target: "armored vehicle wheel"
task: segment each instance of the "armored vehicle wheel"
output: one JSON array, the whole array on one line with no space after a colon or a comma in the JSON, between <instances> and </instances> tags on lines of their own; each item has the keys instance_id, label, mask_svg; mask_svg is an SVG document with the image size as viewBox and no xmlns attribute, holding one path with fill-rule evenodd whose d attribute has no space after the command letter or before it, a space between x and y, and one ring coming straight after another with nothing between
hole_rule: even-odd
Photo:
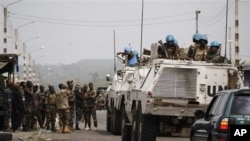
<instances>
[{"instance_id":1,"label":"armored vehicle wheel","mask_svg":"<svg viewBox=\"0 0 250 141\"><path fill-rule=\"evenodd\" d=\"M107 109L106 112L106 129L109 133L111 130L111 114L109 109Z\"/></svg>"},{"instance_id":2,"label":"armored vehicle wheel","mask_svg":"<svg viewBox=\"0 0 250 141\"><path fill-rule=\"evenodd\" d=\"M132 120L131 135L131 141L137 141L138 137L137 139L138 132L137 121L137 114L135 109L133 109L132 113L133 115Z\"/></svg>"},{"instance_id":3,"label":"armored vehicle wheel","mask_svg":"<svg viewBox=\"0 0 250 141\"><path fill-rule=\"evenodd\" d=\"M111 122L112 122L111 126L112 124L111 131L114 135L120 135L121 133L121 111L117 110L118 109L113 108Z\"/></svg>"},{"instance_id":4,"label":"armored vehicle wheel","mask_svg":"<svg viewBox=\"0 0 250 141\"><path fill-rule=\"evenodd\" d=\"M155 117L151 115L144 115L140 112L138 116L137 124L138 128L138 133L137 138L138 136L138 141L146 141L144 140L151 141L156 141L157 127L157 122Z\"/></svg>"},{"instance_id":5,"label":"armored vehicle wheel","mask_svg":"<svg viewBox=\"0 0 250 141\"><path fill-rule=\"evenodd\" d=\"M129 123L127 116L126 117L125 107L123 107L122 110L122 122L121 129L122 127L121 132L122 141L131 141L131 125L128 125Z\"/></svg>"}]
</instances>

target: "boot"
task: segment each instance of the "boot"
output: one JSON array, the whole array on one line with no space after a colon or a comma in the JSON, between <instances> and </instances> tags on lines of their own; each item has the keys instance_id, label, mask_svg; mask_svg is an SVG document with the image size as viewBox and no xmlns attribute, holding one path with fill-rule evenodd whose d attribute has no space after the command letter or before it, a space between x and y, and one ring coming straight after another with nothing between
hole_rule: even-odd
<instances>
[{"instance_id":1,"label":"boot","mask_svg":"<svg viewBox=\"0 0 250 141\"><path fill-rule=\"evenodd\" d=\"M71 131L69 126L67 125L66 124L63 130L63 133L71 133L73 131Z\"/></svg>"},{"instance_id":2,"label":"boot","mask_svg":"<svg viewBox=\"0 0 250 141\"><path fill-rule=\"evenodd\" d=\"M82 130L79 128L79 124L76 124L75 129L76 130Z\"/></svg>"},{"instance_id":3,"label":"boot","mask_svg":"<svg viewBox=\"0 0 250 141\"><path fill-rule=\"evenodd\" d=\"M64 130L62 126L59 126L59 133L63 133L63 129Z\"/></svg>"}]
</instances>

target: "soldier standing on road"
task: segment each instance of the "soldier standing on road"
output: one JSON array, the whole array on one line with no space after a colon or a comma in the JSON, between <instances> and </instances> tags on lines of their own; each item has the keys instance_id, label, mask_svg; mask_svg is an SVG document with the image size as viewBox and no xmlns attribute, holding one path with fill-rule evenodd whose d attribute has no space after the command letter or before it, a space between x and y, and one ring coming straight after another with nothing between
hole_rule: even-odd
<instances>
[{"instance_id":1,"label":"soldier standing on road","mask_svg":"<svg viewBox=\"0 0 250 141\"><path fill-rule=\"evenodd\" d=\"M24 108L23 111L21 111L18 113L22 115L22 119L21 124L23 129L24 129L25 121L25 113L26 105L25 107L26 104L25 99L24 92L26 85L27 84L23 81L21 82L20 83L20 84L18 88L18 91L21 93L22 97L22 103Z\"/></svg>"},{"instance_id":2,"label":"soldier standing on road","mask_svg":"<svg viewBox=\"0 0 250 141\"><path fill-rule=\"evenodd\" d=\"M23 99L23 95L20 93L19 88L19 87L21 87L16 84L14 84L12 93L13 91L12 100L12 112L11 116L12 115L11 119L12 127L13 132L15 132L20 126L22 122L24 110Z\"/></svg>"},{"instance_id":3,"label":"soldier standing on road","mask_svg":"<svg viewBox=\"0 0 250 141\"><path fill-rule=\"evenodd\" d=\"M39 90L38 85L34 85L33 87L33 91L34 97L33 97L36 104L36 106L32 108L32 119L33 117L32 123L32 127L33 129L37 129L37 125L38 119L37 115L38 109L38 105L39 103L37 99L38 90L38 88Z\"/></svg>"},{"instance_id":4,"label":"soldier standing on road","mask_svg":"<svg viewBox=\"0 0 250 141\"><path fill-rule=\"evenodd\" d=\"M75 96L75 103L76 115L75 126L75 130L82 130L79 128L79 124L81 120L83 114L84 106L84 97L81 91L80 92L80 87L81 86L77 85L76 84L74 92Z\"/></svg>"},{"instance_id":5,"label":"soldier standing on road","mask_svg":"<svg viewBox=\"0 0 250 141\"><path fill-rule=\"evenodd\" d=\"M91 110L91 115L93 119L94 125L94 130L97 130L97 125L98 127L97 123L96 108L96 91L94 90L94 86L92 82L89 82L89 89L87 93L88 93L87 96L88 96L87 99L88 99L87 102L88 100L87 104L88 106Z\"/></svg>"},{"instance_id":6,"label":"soldier standing on road","mask_svg":"<svg viewBox=\"0 0 250 141\"><path fill-rule=\"evenodd\" d=\"M23 126L23 131L30 131L32 130L32 126L33 120L32 110L35 106L34 96L35 98L33 91L33 83L31 81L27 81L26 84L26 86L24 90L25 107L25 112Z\"/></svg>"},{"instance_id":7,"label":"soldier standing on road","mask_svg":"<svg viewBox=\"0 0 250 141\"><path fill-rule=\"evenodd\" d=\"M51 131L56 132L55 124L56 120L56 115L57 109L56 105L57 95L55 91L54 86L50 86L49 89L48 95L47 93L45 97L46 113L46 129L49 130L53 130Z\"/></svg>"},{"instance_id":8,"label":"soldier standing on road","mask_svg":"<svg viewBox=\"0 0 250 141\"><path fill-rule=\"evenodd\" d=\"M38 109L37 113L38 121L40 128L44 128L44 125L46 114L45 98L45 90L44 92L45 88L44 85L40 85L39 88L39 93L35 96L37 96L37 99L39 103Z\"/></svg>"},{"instance_id":9,"label":"soldier standing on road","mask_svg":"<svg viewBox=\"0 0 250 141\"><path fill-rule=\"evenodd\" d=\"M70 109L69 105L68 96L70 95L70 91L67 88L65 84L60 83L59 86L60 91L57 98L57 106L58 112L60 116L59 115L60 120L59 118L62 127L61 128L61 132L64 133L70 133L72 132L70 128L70 112L69 108Z\"/></svg>"},{"instance_id":10,"label":"soldier standing on road","mask_svg":"<svg viewBox=\"0 0 250 141\"><path fill-rule=\"evenodd\" d=\"M68 98L69 98L70 113L70 126L73 130L73 126L75 118L75 96L73 90L74 85L73 84L73 80L69 81L67 81L67 85L70 92L70 94Z\"/></svg>"}]
</instances>

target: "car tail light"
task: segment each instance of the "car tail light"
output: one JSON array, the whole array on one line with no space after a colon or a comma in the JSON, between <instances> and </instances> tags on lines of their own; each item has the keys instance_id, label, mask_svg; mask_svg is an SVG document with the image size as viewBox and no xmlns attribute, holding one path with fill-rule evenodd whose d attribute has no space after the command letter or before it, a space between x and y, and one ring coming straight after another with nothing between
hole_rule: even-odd
<instances>
[{"instance_id":1,"label":"car tail light","mask_svg":"<svg viewBox=\"0 0 250 141\"><path fill-rule=\"evenodd\" d=\"M224 118L220 121L219 125L219 129L222 130L228 130L229 128L229 119L228 118Z\"/></svg>"},{"instance_id":2,"label":"car tail light","mask_svg":"<svg viewBox=\"0 0 250 141\"><path fill-rule=\"evenodd\" d=\"M220 140L218 141L226 141L228 140L224 137L222 137L218 139Z\"/></svg>"}]
</instances>

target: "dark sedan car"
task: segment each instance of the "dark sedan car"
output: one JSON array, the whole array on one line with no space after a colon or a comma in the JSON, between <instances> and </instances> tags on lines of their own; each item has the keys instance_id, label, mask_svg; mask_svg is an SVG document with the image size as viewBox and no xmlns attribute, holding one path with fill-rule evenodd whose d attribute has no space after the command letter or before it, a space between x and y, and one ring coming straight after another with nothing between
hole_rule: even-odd
<instances>
[{"instance_id":1,"label":"dark sedan car","mask_svg":"<svg viewBox=\"0 0 250 141\"><path fill-rule=\"evenodd\" d=\"M250 128L250 89L238 89L236 90L227 90L218 92L211 101L208 106L206 112L201 111L199 110L195 112L196 117L202 117L196 121L193 125L191 130L190 139L192 141L232 141L236 139L232 137L233 135L232 130L236 127L240 127L244 126ZM241 130L237 130L240 132L235 132L236 134L239 133L239 137L241 134ZM231 137L229 136L231 131Z\"/></svg>"}]
</instances>

